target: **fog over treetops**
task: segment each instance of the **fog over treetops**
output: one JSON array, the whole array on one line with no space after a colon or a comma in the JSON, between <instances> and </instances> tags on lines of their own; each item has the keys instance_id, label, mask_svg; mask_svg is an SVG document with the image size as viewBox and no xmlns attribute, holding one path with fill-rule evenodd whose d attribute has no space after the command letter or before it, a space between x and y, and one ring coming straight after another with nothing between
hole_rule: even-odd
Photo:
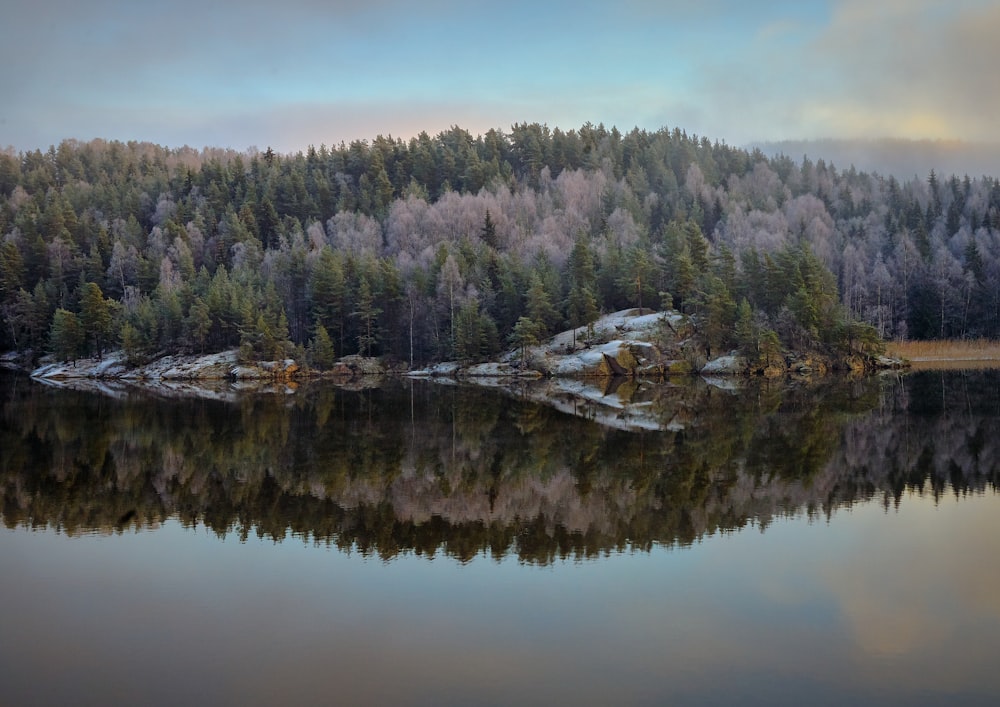
<instances>
[{"instance_id":1,"label":"fog over treetops","mask_svg":"<svg viewBox=\"0 0 1000 707\"><path fill-rule=\"evenodd\" d=\"M861 171L874 172L901 180L926 177L933 170L942 175L977 176L997 174L1000 164L1000 143L953 140L917 140L893 138L865 139L782 140L750 143L748 149L759 149L767 156L787 155L795 160L807 156L814 160L823 159L843 169L853 167Z\"/></svg>"}]
</instances>

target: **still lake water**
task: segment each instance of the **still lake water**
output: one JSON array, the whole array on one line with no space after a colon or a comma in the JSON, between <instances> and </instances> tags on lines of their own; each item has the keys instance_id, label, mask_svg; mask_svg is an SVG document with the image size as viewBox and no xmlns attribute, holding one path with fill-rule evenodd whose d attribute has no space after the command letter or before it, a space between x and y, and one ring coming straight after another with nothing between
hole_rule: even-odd
<instances>
[{"instance_id":1,"label":"still lake water","mask_svg":"<svg viewBox=\"0 0 1000 707\"><path fill-rule=\"evenodd\" d=\"M97 391L60 389L9 376L0 376L0 607L0 704L982 704L1000 701L996 652L1000 642L1000 373L981 370L790 386L760 383L736 392L697 380L596 391L573 383L547 383L506 390L403 381L354 391L326 384L279 392L208 391L180 398L117 387Z\"/></svg>"}]
</instances>

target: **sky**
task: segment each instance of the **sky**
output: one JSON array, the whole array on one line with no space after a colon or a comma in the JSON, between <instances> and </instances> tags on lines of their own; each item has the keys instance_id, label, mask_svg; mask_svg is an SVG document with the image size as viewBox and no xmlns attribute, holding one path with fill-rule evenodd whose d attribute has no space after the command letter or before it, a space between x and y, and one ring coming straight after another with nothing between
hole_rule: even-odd
<instances>
[{"instance_id":1,"label":"sky","mask_svg":"<svg viewBox=\"0 0 1000 707\"><path fill-rule=\"evenodd\" d=\"M130 0L6 0L0 30L0 147L43 150L66 139L140 140L171 147L274 148L285 153L383 135L409 139L424 130L432 136L456 124L477 136L495 127L508 133L514 123L537 122L567 130L591 122L626 130L675 128L738 146L763 141L829 138L896 138L995 142L1000 109L1000 0L665 0L476 2L472 0L244 0L238 3L196 0L153 3Z\"/></svg>"}]
</instances>

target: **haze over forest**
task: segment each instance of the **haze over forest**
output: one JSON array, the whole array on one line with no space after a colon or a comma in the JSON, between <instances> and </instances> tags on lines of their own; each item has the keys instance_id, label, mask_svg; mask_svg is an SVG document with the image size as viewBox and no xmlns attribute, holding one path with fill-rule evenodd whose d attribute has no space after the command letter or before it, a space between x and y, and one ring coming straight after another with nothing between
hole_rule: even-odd
<instances>
[{"instance_id":1,"label":"haze over forest","mask_svg":"<svg viewBox=\"0 0 1000 707\"><path fill-rule=\"evenodd\" d=\"M895 138L867 139L828 139L782 140L749 143L748 149L759 149L768 156L786 155L796 160L806 156L813 160L822 159L842 169L853 167L860 171L875 172L883 176L893 176L900 180L925 177L933 170L938 174L969 176L996 175L1000 169L1000 144L993 142L929 139L918 140Z\"/></svg>"}]
</instances>

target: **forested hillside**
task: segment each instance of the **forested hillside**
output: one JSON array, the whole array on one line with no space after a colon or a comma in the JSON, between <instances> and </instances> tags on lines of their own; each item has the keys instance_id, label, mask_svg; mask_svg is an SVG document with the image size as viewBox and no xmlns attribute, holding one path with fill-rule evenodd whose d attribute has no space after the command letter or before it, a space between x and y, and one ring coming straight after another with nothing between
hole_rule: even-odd
<instances>
[{"instance_id":1,"label":"forested hillside","mask_svg":"<svg viewBox=\"0 0 1000 707\"><path fill-rule=\"evenodd\" d=\"M135 362L165 350L199 352L238 347L246 358L302 357L320 368L344 354L378 355L411 362L480 358L567 326L584 326L602 312L631 307L673 307L691 315L712 354L735 346L757 356L778 346L845 351L870 344L877 336L910 338L996 336L1000 327L1000 183L995 178L935 175L905 183L815 161L767 157L673 130L621 132L589 124L566 132L531 123L475 137L459 128L406 141L384 137L289 155L252 151L172 149L141 143L67 141L44 152L0 153L0 348L70 358L121 346Z\"/></svg>"}]
</instances>

